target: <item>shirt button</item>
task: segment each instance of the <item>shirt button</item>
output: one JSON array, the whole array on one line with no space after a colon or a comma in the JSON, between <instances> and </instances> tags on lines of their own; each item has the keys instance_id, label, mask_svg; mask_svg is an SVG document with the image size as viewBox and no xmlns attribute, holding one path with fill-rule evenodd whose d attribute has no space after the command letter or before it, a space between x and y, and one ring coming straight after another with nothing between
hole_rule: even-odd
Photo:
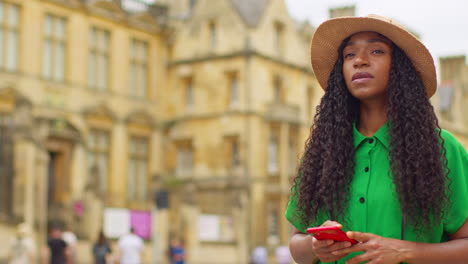
<instances>
[{"instance_id":1,"label":"shirt button","mask_svg":"<svg viewBox=\"0 0 468 264\"><path fill-rule=\"evenodd\" d=\"M367 172L369 171L369 167L365 167L364 171Z\"/></svg>"},{"instance_id":2,"label":"shirt button","mask_svg":"<svg viewBox=\"0 0 468 264\"><path fill-rule=\"evenodd\" d=\"M369 144L372 144L374 141L374 139L369 139L368 143L369 141Z\"/></svg>"},{"instance_id":3,"label":"shirt button","mask_svg":"<svg viewBox=\"0 0 468 264\"><path fill-rule=\"evenodd\" d=\"M362 196L359 200L360 203L364 203L365 202L365 198L363 197Z\"/></svg>"}]
</instances>

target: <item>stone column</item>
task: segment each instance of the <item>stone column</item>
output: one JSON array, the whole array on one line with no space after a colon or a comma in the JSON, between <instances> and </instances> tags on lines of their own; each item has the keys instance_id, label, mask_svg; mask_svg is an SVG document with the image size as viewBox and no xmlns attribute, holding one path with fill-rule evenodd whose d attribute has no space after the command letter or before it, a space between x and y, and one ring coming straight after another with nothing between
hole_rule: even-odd
<instances>
[{"instance_id":1,"label":"stone column","mask_svg":"<svg viewBox=\"0 0 468 264\"><path fill-rule=\"evenodd\" d=\"M288 223L286 219L282 217L284 208L288 201L288 196L289 184L288 180L289 161L289 133L290 125L287 123L282 123L280 129L280 165L281 163L280 172L280 202L278 206L280 215L278 218L278 226L279 244L285 244L289 240L288 227Z\"/></svg>"},{"instance_id":2,"label":"stone column","mask_svg":"<svg viewBox=\"0 0 468 264\"><path fill-rule=\"evenodd\" d=\"M198 222L199 212L198 208L194 205L190 204L183 204L182 209L183 224L184 226L185 234L181 234L185 237L184 247L186 252L186 263L200 263L201 257L198 253L199 244L198 235Z\"/></svg>"},{"instance_id":3,"label":"stone column","mask_svg":"<svg viewBox=\"0 0 468 264\"><path fill-rule=\"evenodd\" d=\"M15 217L18 217L32 226L34 219L34 206L29 204L33 199L33 186L32 182L34 178L33 176L34 170L34 147L33 138L31 133L33 125L32 108L32 104L23 98L17 98L13 121L13 139L14 143L13 150L14 173L13 188L13 213Z\"/></svg>"},{"instance_id":4,"label":"stone column","mask_svg":"<svg viewBox=\"0 0 468 264\"><path fill-rule=\"evenodd\" d=\"M41 243L46 240L47 234L47 224L48 213L47 215L48 207L47 201L48 197L48 174L47 176L48 168L49 158L48 154L46 150L42 148L38 148L36 158L36 176L34 195L34 204L36 209L35 220L37 229L37 233L36 239Z\"/></svg>"},{"instance_id":5,"label":"stone column","mask_svg":"<svg viewBox=\"0 0 468 264\"><path fill-rule=\"evenodd\" d=\"M34 204L35 160L35 146L29 139L21 138L16 141L15 148L15 184L15 203L14 205L18 211L16 215L21 215L24 221L33 227L34 221L35 208ZM21 190L18 194L16 191Z\"/></svg>"},{"instance_id":6,"label":"stone column","mask_svg":"<svg viewBox=\"0 0 468 264\"><path fill-rule=\"evenodd\" d=\"M154 240L152 254L154 254L153 259L153 264L168 264L167 252L168 248L169 233L169 214L167 209L159 209L155 208L153 212L152 223L152 239Z\"/></svg>"},{"instance_id":7,"label":"stone column","mask_svg":"<svg viewBox=\"0 0 468 264\"><path fill-rule=\"evenodd\" d=\"M125 124L120 120L116 122L116 123L112 130L112 136L111 140L112 144L112 153L110 153L110 161L111 163L110 168L113 168L110 172L109 186L108 191L109 189L108 201L111 202L111 206L122 207L126 204L126 196L128 181L127 177L128 173L127 162L122 162L128 160L128 137Z\"/></svg>"},{"instance_id":8,"label":"stone column","mask_svg":"<svg viewBox=\"0 0 468 264\"><path fill-rule=\"evenodd\" d=\"M184 187L184 194L182 198L183 203L181 207L182 225L183 225L182 230L181 236L185 238L185 243L184 247L186 251L186 259L187 263L199 263L199 256L198 251L199 246L198 231L198 225L199 211L197 206L196 185L190 180Z\"/></svg>"},{"instance_id":9,"label":"stone column","mask_svg":"<svg viewBox=\"0 0 468 264\"><path fill-rule=\"evenodd\" d=\"M237 202L233 206L233 212L232 214L234 218L235 222L234 222L236 230L236 234L238 249L238 263L249 263L249 244L247 243L249 238L248 233L248 221L249 213L248 215L247 196L247 191L243 188L236 192L235 198Z\"/></svg>"}]
</instances>

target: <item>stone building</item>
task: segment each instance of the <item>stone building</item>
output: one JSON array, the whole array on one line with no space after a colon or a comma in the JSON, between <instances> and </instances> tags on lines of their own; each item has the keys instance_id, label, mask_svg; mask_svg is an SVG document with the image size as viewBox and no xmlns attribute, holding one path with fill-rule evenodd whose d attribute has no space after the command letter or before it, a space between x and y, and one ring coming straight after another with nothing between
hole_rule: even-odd
<instances>
[{"instance_id":1,"label":"stone building","mask_svg":"<svg viewBox=\"0 0 468 264\"><path fill-rule=\"evenodd\" d=\"M76 231L82 241L91 241L105 224L105 210L115 208L153 214L153 234L157 235L159 260L163 261L168 239L177 236L185 241L190 263L222 262L247 263L252 247L263 244L270 249L289 240L290 228L283 216L299 154L308 132L314 109L321 92L309 66L309 45L313 30L308 24L295 22L289 15L283 0L168 0L150 4L134 0L0 0L0 135L1 139L0 152L0 235L11 235L15 223L25 221L34 227L38 241L43 241L50 221L61 221ZM154 212L154 191L169 191L169 209L164 203Z\"/></svg>"},{"instance_id":2,"label":"stone building","mask_svg":"<svg viewBox=\"0 0 468 264\"><path fill-rule=\"evenodd\" d=\"M448 130L456 136L459 141L468 149L468 81L468 66L466 63L466 56L464 55L444 57L439 58L440 70L439 80L440 84L436 95L433 101L442 127Z\"/></svg>"},{"instance_id":3,"label":"stone building","mask_svg":"<svg viewBox=\"0 0 468 264\"><path fill-rule=\"evenodd\" d=\"M162 135L158 126L162 116L158 107L163 99L160 92L167 82L166 73L167 55L166 41L168 33L167 7L159 5L145 6L145 10L138 10L137 6L125 11L117 1L91 0L1 0L0 5L0 134L1 139L0 180L0 232L8 233L16 223L24 221L30 224L36 232L38 241L44 241L48 224L52 221L64 223L74 229L82 239L94 239L102 225L103 208L121 207L137 210L149 210L153 208L149 185L152 175L160 174L162 167L160 163Z\"/></svg>"},{"instance_id":4,"label":"stone building","mask_svg":"<svg viewBox=\"0 0 468 264\"><path fill-rule=\"evenodd\" d=\"M172 0L167 2L170 6L172 18L177 20L172 42L169 48L170 59L163 111L168 120L164 130L164 148L165 180L178 183L177 191L182 195L172 195L169 216L171 234L176 234L183 230L190 260L196 263L246 263L252 248L258 245L263 245L272 250L276 245L288 243L291 229L283 215L289 195L290 181L295 172L298 157L308 132L315 104L321 92L309 66L309 44L313 30L309 25L297 23L289 16L284 1L269 0L204 0L192 1ZM216 227L218 231L208 232L207 227Z\"/></svg>"}]
</instances>

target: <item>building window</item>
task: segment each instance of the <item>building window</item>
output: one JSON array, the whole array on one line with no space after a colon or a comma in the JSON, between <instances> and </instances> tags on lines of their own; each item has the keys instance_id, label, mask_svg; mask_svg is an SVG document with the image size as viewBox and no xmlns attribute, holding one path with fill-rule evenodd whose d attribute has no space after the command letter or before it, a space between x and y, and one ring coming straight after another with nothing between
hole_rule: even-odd
<instances>
[{"instance_id":1,"label":"building window","mask_svg":"<svg viewBox=\"0 0 468 264\"><path fill-rule=\"evenodd\" d=\"M188 177L192 173L193 165L193 151L192 144L190 140L189 140L177 143L176 170L176 176L181 178Z\"/></svg>"},{"instance_id":2,"label":"building window","mask_svg":"<svg viewBox=\"0 0 468 264\"><path fill-rule=\"evenodd\" d=\"M191 11L193 9L196 4L197 0L190 0L189 4Z\"/></svg>"},{"instance_id":3,"label":"building window","mask_svg":"<svg viewBox=\"0 0 468 264\"><path fill-rule=\"evenodd\" d=\"M217 34L216 23L213 21L209 23L210 41L210 42L211 51L214 51L215 47L216 49L217 41Z\"/></svg>"},{"instance_id":4,"label":"building window","mask_svg":"<svg viewBox=\"0 0 468 264\"><path fill-rule=\"evenodd\" d=\"M59 82L63 82L65 78L65 68L66 60L65 56L66 42L66 22L65 18L60 17L52 15L46 15L44 23L44 33L42 74L45 79Z\"/></svg>"},{"instance_id":5,"label":"building window","mask_svg":"<svg viewBox=\"0 0 468 264\"><path fill-rule=\"evenodd\" d=\"M234 168L240 166L240 158L239 143L237 138L236 138L232 141L231 146L231 167Z\"/></svg>"},{"instance_id":6,"label":"building window","mask_svg":"<svg viewBox=\"0 0 468 264\"><path fill-rule=\"evenodd\" d=\"M133 39L131 43L130 60L130 74L129 81L130 95L139 98L144 98L147 96L148 80L148 45L146 42Z\"/></svg>"},{"instance_id":7,"label":"building window","mask_svg":"<svg viewBox=\"0 0 468 264\"><path fill-rule=\"evenodd\" d=\"M98 175L92 175L92 177L98 177L95 179L95 184L97 185L97 189L106 194L108 186L109 160L110 147L109 132L103 130L93 129L90 134L89 143L89 147L88 164L91 171Z\"/></svg>"},{"instance_id":8,"label":"building window","mask_svg":"<svg viewBox=\"0 0 468 264\"><path fill-rule=\"evenodd\" d=\"M284 24L279 22L276 22L274 25L274 38L273 42L275 46L275 51L279 56L283 56L284 54Z\"/></svg>"},{"instance_id":9,"label":"building window","mask_svg":"<svg viewBox=\"0 0 468 264\"><path fill-rule=\"evenodd\" d=\"M14 172L13 147L13 136L12 125L13 119L11 115L6 113L0 113L0 142L2 142L0 145L0 214L0 219L8 219L12 215L13 209L13 176Z\"/></svg>"},{"instance_id":10,"label":"building window","mask_svg":"<svg viewBox=\"0 0 468 264\"><path fill-rule=\"evenodd\" d=\"M19 42L18 38L20 9L17 5L0 2L0 68L13 72L17 70L18 65L18 50Z\"/></svg>"},{"instance_id":11,"label":"building window","mask_svg":"<svg viewBox=\"0 0 468 264\"><path fill-rule=\"evenodd\" d=\"M288 174L291 176L296 174L297 160L297 155L298 155L297 151L297 147L298 129L291 126L289 134L288 147Z\"/></svg>"},{"instance_id":12,"label":"building window","mask_svg":"<svg viewBox=\"0 0 468 264\"><path fill-rule=\"evenodd\" d=\"M149 146L149 140L145 137L131 137L129 144L129 156L128 179L127 198L131 201L145 201L147 197L148 181L148 176Z\"/></svg>"},{"instance_id":13,"label":"building window","mask_svg":"<svg viewBox=\"0 0 468 264\"><path fill-rule=\"evenodd\" d=\"M239 93L238 80L237 75L233 74L232 74L228 77L229 79L229 105L230 107L234 107L238 106L239 102Z\"/></svg>"},{"instance_id":14,"label":"building window","mask_svg":"<svg viewBox=\"0 0 468 264\"><path fill-rule=\"evenodd\" d=\"M270 202L268 206L267 227L267 232L268 236L267 239L267 243L270 245L277 245L279 242L279 211L276 205L277 204L279 204L279 202L274 203Z\"/></svg>"},{"instance_id":15,"label":"building window","mask_svg":"<svg viewBox=\"0 0 468 264\"><path fill-rule=\"evenodd\" d=\"M279 159L279 139L277 131L273 126L270 130L270 134L268 144L268 162L267 169L269 174L272 175L277 175L279 171L279 165L278 167Z\"/></svg>"},{"instance_id":16,"label":"building window","mask_svg":"<svg viewBox=\"0 0 468 264\"><path fill-rule=\"evenodd\" d=\"M284 103L285 100L283 99L285 98L283 86L283 82L280 76L275 76L273 81L274 95L274 102L279 103Z\"/></svg>"},{"instance_id":17,"label":"building window","mask_svg":"<svg viewBox=\"0 0 468 264\"><path fill-rule=\"evenodd\" d=\"M109 59L109 38L110 34L109 31L96 28L97 27L92 27L90 31L89 49L88 76L88 85L90 88L102 91L108 89Z\"/></svg>"},{"instance_id":18,"label":"building window","mask_svg":"<svg viewBox=\"0 0 468 264\"><path fill-rule=\"evenodd\" d=\"M185 81L185 102L186 110L188 111L192 111L194 106L194 91L193 82L192 78L187 78Z\"/></svg>"},{"instance_id":19,"label":"building window","mask_svg":"<svg viewBox=\"0 0 468 264\"><path fill-rule=\"evenodd\" d=\"M226 152L226 165L228 169L233 169L237 168L241 165L240 152L240 148L239 137L237 136L228 136L223 140L225 140Z\"/></svg>"},{"instance_id":20,"label":"building window","mask_svg":"<svg viewBox=\"0 0 468 264\"><path fill-rule=\"evenodd\" d=\"M312 116L313 104L313 88L312 86L308 86L306 92L306 115L309 120Z\"/></svg>"}]
</instances>

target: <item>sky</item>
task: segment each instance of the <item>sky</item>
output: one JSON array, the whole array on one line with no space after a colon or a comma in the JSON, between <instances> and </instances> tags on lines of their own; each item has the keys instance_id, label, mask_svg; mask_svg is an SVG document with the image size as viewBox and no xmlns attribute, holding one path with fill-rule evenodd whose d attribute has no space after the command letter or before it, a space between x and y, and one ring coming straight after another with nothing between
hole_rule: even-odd
<instances>
[{"instance_id":1,"label":"sky","mask_svg":"<svg viewBox=\"0 0 468 264\"><path fill-rule=\"evenodd\" d=\"M464 55L468 56L468 1L464 0L372 0L285 0L291 16L299 21L308 20L312 26L316 27L328 18L328 8L356 5L356 16L365 16L369 14L376 14L391 18L399 22L418 34L423 42L432 54L437 65L438 63L438 58L447 56Z\"/></svg>"}]
</instances>

